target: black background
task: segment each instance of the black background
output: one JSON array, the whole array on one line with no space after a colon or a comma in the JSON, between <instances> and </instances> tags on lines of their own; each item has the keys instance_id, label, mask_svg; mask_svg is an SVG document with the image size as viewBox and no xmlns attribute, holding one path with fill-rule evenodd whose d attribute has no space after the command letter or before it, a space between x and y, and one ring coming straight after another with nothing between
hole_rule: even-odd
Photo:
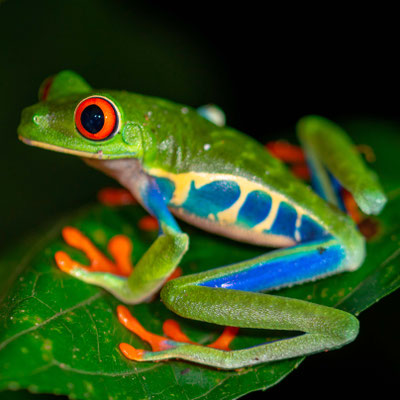
<instances>
[{"instance_id":1,"label":"black background","mask_svg":"<svg viewBox=\"0 0 400 400\"><path fill-rule=\"evenodd\" d=\"M38 86L44 78L66 68L75 69L95 87L117 88L163 97L196 107L210 102L218 104L226 112L228 124L265 142L278 137L283 132L293 132L296 119L308 113L322 114L339 122L355 118L376 118L399 121L399 100L398 25L392 10L366 7L355 9L327 4L323 7L255 2L228 3L208 2L94 1L26 1L8 0L0 4L0 115L1 127L0 250L6 249L26 232L86 203L95 200L96 192L111 181L72 157L27 147L15 140L20 109L35 102ZM338 351L310 357L282 383L264 393L248 395L244 398L277 398L283 395L362 396L378 389L383 395L396 389L400 377L398 331L398 295L394 294L361 315L361 333L356 342Z\"/></svg>"}]
</instances>

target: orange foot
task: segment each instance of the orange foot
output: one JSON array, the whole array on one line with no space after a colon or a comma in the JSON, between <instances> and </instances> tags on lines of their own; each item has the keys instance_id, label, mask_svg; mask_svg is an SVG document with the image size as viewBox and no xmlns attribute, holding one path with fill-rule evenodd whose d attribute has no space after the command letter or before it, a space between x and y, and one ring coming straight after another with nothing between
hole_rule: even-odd
<instances>
[{"instance_id":1,"label":"orange foot","mask_svg":"<svg viewBox=\"0 0 400 400\"><path fill-rule=\"evenodd\" d=\"M168 320L164 322L163 327L164 336L157 335L150 332L145 329L136 318L132 316L128 309L124 306L121 305L117 307L117 312L119 320L126 328L137 335L143 340L149 343L152 348L153 352L158 352L174 348L184 343L193 344L198 344L190 340L182 331L178 323L173 320ZM239 328L233 327L226 327L220 337L212 343L206 346L218 349L228 351L230 350L230 344L237 334ZM141 361L148 351L141 349L137 349L126 343L121 343L119 347L122 353L130 360Z\"/></svg>"},{"instance_id":2,"label":"orange foot","mask_svg":"<svg viewBox=\"0 0 400 400\"><path fill-rule=\"evenodd\" d=\"M291 144L283 140L275 141L268 142L265 146L268 151L276 158L288 164L290 164L290 168L292 172L297 178L308 181L310 180L310 172L306 162L305 156L302 147Z\"/></svg>"},{"instance_id":3,"label":"orange foot","mask_svg":"<svg viewBox=\"0 0 400 400\"><path fill-rule=\"evenodd\" d=\"M71 246L84 252L90 262L90 266L85 266L71 259L68 254L62 251L58 251L55 255L55 259L58 267L66 273L70 273L72 269L79 268L91 272L105 272L124 277L129 276L133 270L133 266L131 262L131 255L133 247L131 240L126 235L118 235L113 237L109 242L107 248L115 261L112 261L96 248L89 238L76 228L68 226L62 229L62 235L66 243Z\"/></svg>"},{"instance_id":4,"label":"orange foot","mask_svg":"<svg viewBox=\"0 0 400 400\"><path fill-rule=\"evenodd\" d=\"M121 277L129 277L134 268L131 261L131 257L133 245L130 239L124 235L115 235L109 242L107 248L114 261L111 260L106 256L93 244L89 238L76 228L68 226L63 228L62 235L66 243L71 246L84 252L90 262L89 266L83 265L76 261L72 260L68 254L62 251L56 252L55 257L56 263L59 268L66 273L75 275L77 277L82 276L81 274L77 275L76 272L80 271L84 271L88 273L97 272L107 273ZM182 275L181 267L177 267L171 274L166 281L177 278Z\"/></svg>"},{"instance_id":5,"label":"orange foot","mask_svg":"<svg viewBox=\"0 0 400 400\"><path fill-rule=\"evenodd\" d=\"M136 200L128 190L121 188L105 188L100 190L98 194L98 200L103 204L110 206L115 206L130 205L137 204Z\"/></svg>"},{"instance_id":6,"label":"orange foot","mask_svg":"<svg viewBox=\"0 0 400 400\"><path fill-rule=\"evenodd\" d=\"M305 161L304 152L300 146L293 145L285 141L277 141L273 142L268 142L265 147L275 157L286 163L290 164L291 171L299 178L305 180L310 180L310 173ZM349 215L359 227L363 224L365 217L358 207L352 195L348 191L343 188L341 192L341 195L346 211ZM360 153L364 154L367 161L371 162L375 161L375 156L372 149L368 146L360 145L356 147Z\"/></svg>"},{"instance_id":7,"label":"orange foot","mask_svg":"<svg viewBox=\"0 0 400 400\"><path fill-rule=\"evenodd\" d=\"M194 344L199 344L192 341L182 331L178 322L174 320L170 319L164 322L163 327L163 331L165 335L174 340L178 342L182 342ZM235 327L225 327L221 335L212 343L207 345L207 347L228 351L231 351L230 345L233 340L236 336L238 332L239 328Z\"/></svg>"},{"instance_id":8,"label":"orange foot","mask_svg":"<svg viewBox=\"0 0 400 400\"><path fill-rule=\"evenodd\" d=\"M274 141L268 142L265 146L270 153L275 157L286 163L304 163L306 162L304 153L301 147L296 145L291 144L288 142L283 140Z\"/></svg>"}]
</instances>

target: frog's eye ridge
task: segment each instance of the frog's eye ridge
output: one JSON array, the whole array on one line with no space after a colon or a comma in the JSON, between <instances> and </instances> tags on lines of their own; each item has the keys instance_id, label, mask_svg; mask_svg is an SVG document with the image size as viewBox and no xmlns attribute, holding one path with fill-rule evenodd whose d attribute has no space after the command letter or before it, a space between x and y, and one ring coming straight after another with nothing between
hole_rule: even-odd
<instances>
[{"instance_id":1,"label":"frog's eye ridge","mask_svg":"<svg viewBox=\"0 0 400 400\"><path fill-rule=\"evenodd\" d=\"M117 112L115 107L111 101L102 97L94 96L81 101L78 105L75 112L75 122L78 132L86 138L95 141L100 141L108 139L114 135L118 130L118 126L119 124Z\"/></svg>"}]
</instances>

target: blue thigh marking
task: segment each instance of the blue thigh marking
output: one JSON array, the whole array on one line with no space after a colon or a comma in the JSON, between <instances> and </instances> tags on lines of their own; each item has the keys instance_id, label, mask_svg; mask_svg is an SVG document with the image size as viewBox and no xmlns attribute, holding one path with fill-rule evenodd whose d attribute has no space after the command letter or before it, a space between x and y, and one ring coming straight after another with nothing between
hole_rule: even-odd
<instances>
[{"instance_id":1,"label":"blue thigh marking","mask_svg":"<svg viewBox=\"0 0 400 400\"><path fill-rule=\"evenodd\" d=\"M219 181L215 181L200 187L199 189L196 189L194 182L192 181L189 193L186 201L182 204L182 208L191 213L200 217L207 218L211 213L217 218L218 213L232 206L240 196L240 188L237 182L221 180Z\"/></svg>"},{"instance_id":2,"label":"blue thigh marking","mask_svg":"<svg viewBox=\"0 0 400 400\"><path fill-rule=\"evenodd\" d=\"M319 196L325 200L327 200L327 198L321 182L321 177L318 176L317 169L308 157L306 160L310 171L311 179L311 185L313 189Z\"/></svg>"},{"instance_id":3,"label":"blue thigh marking","mask_svg":"<svg viewBox=\"0 0 400 400\"><path fill-rule=\"evenodd\" d=\"M330 179L331 183L337 198L338 202L339 209L343 210L341 211L346 211L346 210L341 193L343 187L335 177L336 176L332 175L328 170L328 175Z\"/></svg>"},{"instance_id":4,"label":"blue thigh marking","mask_svg":"<svg viewBox=\"0 0 400 400\"><path fill-rule=\"evenodd\" d=\"M327 233L324 229L323 227L306 215L303 215L301 219L301 224L299 229L300 237L302 242L307 242L318 239L322 238L322 237L327 235Z\"/></svg>"},{"instance_id":5,"label":"blue thigh marking","mask_svg":"<svg viewBox=\"0 0 400 400\"><path fill-rule=\"evenodd\" d=\"M334 204L343 211L345 211L345 209L341 194L342 187L338 181L322 164L318 166L313 163L310 158L307 158L307 163L310 170L311 176L311 184L314 190L319 196L325 200ZM334 198L330 199L327 191L330 186L332 190Z\"/></svg>"},{"instance_id":6,"label":"blue thigh marking","mask_svg":"<svg viewBox=\"0 0 400 400\"><path fill-rule=\"evenodd\" d=\"M282 235L294 239L295 235L296 226L297 214L296 210L292 206L285 202L281 202L276 216L273 224L270 230L265 233L270 233L278 235Z\"/></svg>"},{"instance_id":7,"label":"blue thigh marking","mask_svg":"<svg viewBox=\"0 0 400 400\"><path fill-rule=\"evenodd\" d=\"M253 191L248 194L244 203L240 209L237 220L237 224L244 227L251 228L253 227L262 221L267 217L269 213L271 208L272 202L271 196L265 192L257 190L258 191Z\"/></svg>"},{"instance_id":8,"label":"blue thigh marking","mask_svg":"<svg viewBox=\"0 0 400 400\"><path fill-rule=\"evenodd\" d=\"M207 281L200 284L202 286L257 292L280 287L304 281L323 276L340 268L340 266L345 256L344 250L339 244L328 239L329 240L320 240L304 245L305 249L301 252L295 251L291 252L290 249L298 249L299 246L283 250L279 250L275 251L276 257L268 260L259 262L237 272ZM325 246L328 241L332 241L330 245Z\"/></svg>"}]
</instances>

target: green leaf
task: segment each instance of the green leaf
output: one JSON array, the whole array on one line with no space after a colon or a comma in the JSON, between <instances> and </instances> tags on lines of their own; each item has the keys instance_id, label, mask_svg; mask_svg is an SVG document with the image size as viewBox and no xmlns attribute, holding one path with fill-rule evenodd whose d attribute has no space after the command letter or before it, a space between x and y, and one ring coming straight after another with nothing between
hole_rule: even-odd
<instances>
[{"instance_id":1,"label":"green leaf","mask_svg":"<svg viewBox=\"0 0 400 400\"><path fill-rule=\"evenodd\" d=\"M123 358L118 349L119 342L127 342L138 348L149 347L118 323L115 310L119 302L103 290L88 285L63 273L55 267L54 254L57 250L67 251L76 260L85 262L85 258L80 252L70 248L61 240L60 229L67 224L76 226L89 236L105 253L108 240L116 234L123 233L129 236L134 244L134 263L155 239L156 233L143 232L138 227L139 220L146 214L140 206L115 208L95 205L86 208L25 240L2 257L0 267L0 390L28 389L32 392L62 394L79 399L191 399L234 399L254 390L265 389L277 383L299 365L302 359L297 359L260 365L235 371L221 371L181 361L170 361L155 363L135 363ZM382 215L377 218L379 231L368 243L368 256L363 266L357 271L279 291L278 293L340 308L357 314L400 286L400 184L392 171L399 171L400 163L395 149L399 147L396 132L386 128L376 137L376 130L371 123L353 123L349 129L356 142L372 144L378 159L373 167L380 176L389 196L389 202ZM183 229L191 235L191 247L181 264L184 275L246 259L261 254L265 249L237 243L205 233L183 224ZM170 318L177 319L190 338L201 343L209 343L221 333L222 327L182 319L172 314L158 299L151 303L134 306L130 309L148 330L161 334L163 320ZM282 332L243 329L233 343L233 348L247 347L284 336ZM393 143L393 149L386 150L382 142Z\"/></svg>"}]
</instances>

